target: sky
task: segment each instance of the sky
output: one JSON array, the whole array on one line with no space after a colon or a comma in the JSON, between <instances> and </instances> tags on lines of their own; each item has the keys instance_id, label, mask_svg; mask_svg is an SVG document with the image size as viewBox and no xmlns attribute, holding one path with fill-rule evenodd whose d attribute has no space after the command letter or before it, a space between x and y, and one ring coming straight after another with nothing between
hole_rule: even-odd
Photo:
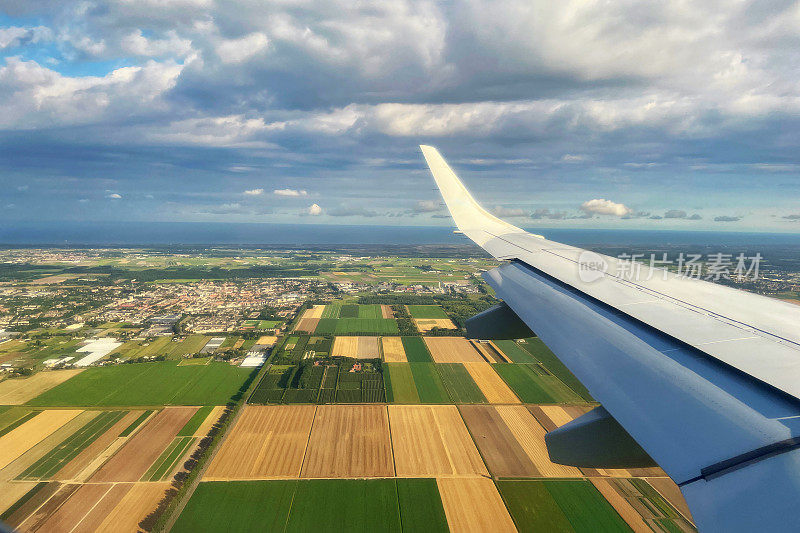
<instances>
[{"instance_id":1,"label":"sky","mask_svg":"<svg viewBox=\"0 0 800 533\"><path fill-rule=\"evenodd\" d=\"M518 226L799 232L800 224L800 3L785 1L632 2L501 0L353 2L349 1L93 0L0 1L0 225L26 221L184 221L422 225L450 225L417 145L435 145L483 205Z\"/></svg>"}]
</instances>

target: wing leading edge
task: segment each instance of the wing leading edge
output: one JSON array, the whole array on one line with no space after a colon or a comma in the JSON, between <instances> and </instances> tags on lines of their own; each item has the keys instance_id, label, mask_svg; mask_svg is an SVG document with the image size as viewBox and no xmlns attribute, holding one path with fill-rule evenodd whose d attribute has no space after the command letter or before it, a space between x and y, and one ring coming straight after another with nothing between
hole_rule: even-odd
<instances>
[{"instance_id":1,"label":"wing leading edge","mask_svg":"<svg viewBox=\"0 0 800 533\"><path fill-rule=\"evenodd\" d=\"M480 207L434 147L420 147L458 229L497 258L510 261L484 275L497 294L549 346L611 414L682 489L698 526L704 530L797 530L800 519L793 509L800 496L800 333L800 307L702 281L684 278L646 267L636 281L617 275L616 260L532 235L497 218ZM580 274L587 254L594 262L599 258L606 268L589 277Z\"/></svg>"}]
</instances>

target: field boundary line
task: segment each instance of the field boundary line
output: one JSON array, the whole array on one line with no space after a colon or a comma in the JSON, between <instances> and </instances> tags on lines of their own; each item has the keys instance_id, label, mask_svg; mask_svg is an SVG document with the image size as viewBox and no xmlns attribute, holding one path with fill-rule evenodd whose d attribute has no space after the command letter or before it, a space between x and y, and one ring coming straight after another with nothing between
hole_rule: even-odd
<instances>
[{"instance_id":1,"label":"field boundary line","mask_svg":"<svg viewBox=\"0 0 800 533\"><path fill-rule=\"evenodd\" d=\"M455 406L462 421L480 457L484 464L488 473L488 477L481 474L475 474L475 477L489 478L496 484L497 479L494 475L489 467L489 464L484 456L478 443L467 422L464 418L459 405L475 405L479 407L487 407L494 410L494 404L460 404Z\"/></svg>"},{"instance_id":2,"label":"field boundary line","mask_svg":"<svg viewBox=\"0 0 800 533\"><path fill-rule=\"evenodd\" d=\"M392 457L393 469L395 479L397 478L396 461L396 456L394 446L394 437L392 431L391 417L389 415L389 411L388 409L389 405L388 403L383 407L386 409L387 421L387 425L389 433L390 445L392 453ZM398 503L399 501L399 492L398 494ZM402 527L402 520L401 525Z\"/></svg>"},{"instance_id":3,"label":"field boundary line","mask_svg":"<svg viewBox=\"0 0 800 533\"><path fill-rule=\"evenodd\" d=\"M109 487L103 495L92 505L75 525L70 529L70 533L72 533L86 518L100 503L109 493L116 485L116 483L111 483ZM67 501L73 497L71 496Z\"/></svg>"},{"instance_id":4,"label":"field boundary line","mask_svg":"<svg viewBox=\"0 0 800 533\"><path fill-rule=\"evenodd\" d=\"M298 474L298 479L302 479L302 474L305 466L305 462L309 445L314 428L314 424L316 420L316 415L318 411L319 405L315 405L314 414L312 418L312 421L308 436L304 447L303 454L303 460L301 461L300 470ZM294 493L293 497L292 504L294 499ZM288 526L288 520L287 522L287 528Z\"/></svg>"}]
</instances>

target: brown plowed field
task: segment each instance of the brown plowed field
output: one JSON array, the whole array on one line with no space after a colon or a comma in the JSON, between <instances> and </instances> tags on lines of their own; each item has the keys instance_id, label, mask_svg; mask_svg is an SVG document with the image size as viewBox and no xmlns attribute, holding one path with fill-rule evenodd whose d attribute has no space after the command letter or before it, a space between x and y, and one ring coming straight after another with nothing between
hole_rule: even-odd
<instances>
[{"instance_id":1,"label":"brown plowed field","mask_svg":"<svg viewBox=\"0 0 800 533\"><path fill-rule=\"evenodd\" d=\"M131 411L84 449L53 476L53 479L64 481L75 479L88 465L117 439L119 434L138 418L144 411Z\"/></svg>"},{"instance_id":2,"label":"brown plowed field","mask_svg":"<svg viewBox=\"0 0 800 533\"><path fill-rule=\"evenodd\" d=\"M340 406L324 405L318 407L312 428L303 466L301 476L308 478L373 477L392 477L394 473L387 412L385 406Z\"/></svg>"},{"instance_id":3,"label":"brown plowed field","mask_svg":"<svg viewBox=\"0 0 800 533\"><path fill-rule=\"evenodd\" d=\"M281 478L295 478L299 477L316 407L312 405L300 406L247 406L211 463L204 477L205 480L256 479Z\"/></svg>"},{"instance_id":4,"label":"brown plowed field","mask_svg":"<svg viewBox=\"0 0 800 533\"><path fill-rule=\"evenodd\" d=\"M197 407L166 408L150 419L145 426L139 431L107 462L92 476L91 482L127 481L131 482L138 481L141 477L172 441L177 434L196 411Z\"/></svg>"},{"instance_id":5,"label":"brown plowed field","mask_svg":"<svg viewBox=\"0 0 800 533\"><path fill-rule=\"evenodd\" d=\"M437 479L437 483L450 530L453 533L470 532L481 533L489 531L496 532L513 532L517 531L500 495L491 479L483 478L444 478Z\"/></svg>"},{"instance_id":6,"label":"brown plowed field","mask_svg":"<svg viewBox=\"0 0 800 533\"><path fill-rule=\"evenodd\" d=\"M358 349L357 353L359 358L368 359L375 359L380 357L378 343L378 337L374 336L362 336L358 338Z\"/></svg>"},{"instance_id":7,"label":"brown plowed field","mask_svg":"<svg viewBox=\"0 0 800 533\"><path fill-rule=\"evenodd\" d=\"M35 531L39 530L45 521L54 513L79 489L81 485L62 485L57 487L57 491L38 508L29 510L32 514L26 518L21 518L24 520L18 529L21 531Z\"/></svg>"},{"instance_id":8,"label":"brown plowed field","mask_svg":"<svg viewBox=\"0 0 800 533\"><path fill-rule=\"evenodd\" d=\"M493 404L514 403L521 403L518 398L498 374L494 370L490 364L485 362L477 363L464 363L464 366L484 395L489 403Z\"/></svg>"},{"instance_id":9,"label":"brown plowed field","mask_svg":"<svg viewBox=\"0 0 800 533\"><path fill-rule=\"evenodd\" d=\"M312 333L316 330L320 319L318 318L303 318L302 317L295 328L295 331L302 331Z\"/></svg>"},{"instance_id":10,"label":"brown plowed field","mask_svg":"<svg viewBox=\"0 0 800 533\"><path fill-rule=\"evenodd\" d=\"M390 305L381 305L382 317L382 318L386 319L388 318L389 319L394 318L394 314Z\"/></svg>"},{"instance_id":11,"label":"brown plowed field","mask_svg":"<svg viewBox=\"0 0 800 533\"><path fill-rule=\"evenodd\" d=\"M442 363L485 362L481 356L472 346L469 341L462 337L424 337L424 340L435 362Z\"/></svg>"},{"instance_id":12,"label":"brown plowed field","mask_svg":"<svg viewBox=\"0 0 800 533\"><path fill-rule=\"evenodd\" d=\"M452 406L410 406L388 405L397 476L403 477L462 476L489 475L486 467L456 407Z\"/></svg>"},{"instance_id":13,"label":"brown plowed field","mask_svg":"<svg viewBox=\"0 0 800 533\"><path fill-rule=\"evenodd\" d=\"M21 379L10 379L0 382L0 405L20 405L25 403L46 391L67 380L83 371L83 369L72 369L69 370L41 371L27 378Z\"/></svg>"},{"instance_id":14,"label":"brown plowed field","mask_svg":"<svg viewBox=\"0 0 800 533\"><path fill-rule=\"evenodd\" d=\"M22 524L26 530L29 526L31 531L40 530L50 532L62 531L68 532L79 523L94 506L99 504L114 486L113 484L86 484L86 485L72 485L77 488L63 504L35 525ZM118 490L114 496L121 498ZM115 501L111 508L117 503Z\"/></svg>"},{"instance_id":15,"label":"brown plowed field","mask_svg":"<svg viewBox=\"0 0 800 533\"><path fill-rule=\"evenodd\" d=\"M125 531L139 531L138 523L154 510L166 491L170 487L170 483L137 483L124 495L122 499L97 528L96 531L114 533Z\"/></svg>"},{"instance_id":16,"label":"brown plowed field","mask_svg":"<svg viewBox=\"0 0 800 533\"><path fill-rule=\"evenodd\" d=\"M540 475L547 477L581 477L581 472L578 468L556 464L550 461L544 439L545 431L528 410L521 406L496 406L496 411L533 463Z\"/></svg>"},{"instance_id":17,"label":"brown plowed field","mask_svg":"<svg viewBox=\"0 0 800 533\"><path fill-rule=\"evenodd\" d=\"M461 405L459 409L490 471L497 477L536 477L540 474L527 454L493 406L473 406ZM529 414L533 423L538 424Z\"/></svg>"},{"instance_id":18,"label":"brown plowed field","mask_svg":"<svg viewBox=\"0 0 800 533\"><path fill-rule=\"evenodd\" d=\"M36 486L37 482L0 482L0 514L6 511L11 506L16 503L19 499Z\"/></svg>"},{"instance_id":19,"label":"brown plowed field","mask_svg":"<svg viewBox=\"0 0 800 533\"><path fill-rule=\"evenodd\" d=\"M4 468L38 443L46 438L82 412L81 410L47 410L37 415L13 430L0 437L0 469Z\"/></svg>"},{"instance_id":20,"label":"brown plowed field","mask_svg":"<svg viewBox=\"0 0 800 533\"><path fill-rule=\"evenodd\" d=\"M27 501L18 508L9 516L5 520L6 525L12 528L20 528L21 524L35 511L46 502L54 495L58 493L62 485L57 482L50 482L38 491Z\"/></svg>"},{"instance_id":21,"label":"brown plowed field","mask_svg":"<svg viewBox=\"0 0 800 533\"><path fill-rule=\"evenodd\" d=\"M407 362L407 359L401 337L382 337L381 341L382 343L384 362Z\"/></svg>"}]
</instances>

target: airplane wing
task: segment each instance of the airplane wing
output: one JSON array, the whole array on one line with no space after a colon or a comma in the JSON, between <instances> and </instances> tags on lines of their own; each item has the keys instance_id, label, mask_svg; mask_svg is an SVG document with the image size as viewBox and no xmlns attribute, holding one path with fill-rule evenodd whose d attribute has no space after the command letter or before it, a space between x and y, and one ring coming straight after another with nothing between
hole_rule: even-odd
<instances>
[{"instance_id":1,"label":"airplane wing","mask_svg":"<svg viewBox=\"0 0 800 533\"><path fill-rule=\"evenodd\" d=\"M497 259L508 261L483 276L501 298L544 342L639 445L679 486L701 531L799 531L800 515L796 510L800 497L800 306L598 254L545 239L498 219L479 206L435 147L420 146L454 222L463 233Z\"/></svg>"}]
</instances>

